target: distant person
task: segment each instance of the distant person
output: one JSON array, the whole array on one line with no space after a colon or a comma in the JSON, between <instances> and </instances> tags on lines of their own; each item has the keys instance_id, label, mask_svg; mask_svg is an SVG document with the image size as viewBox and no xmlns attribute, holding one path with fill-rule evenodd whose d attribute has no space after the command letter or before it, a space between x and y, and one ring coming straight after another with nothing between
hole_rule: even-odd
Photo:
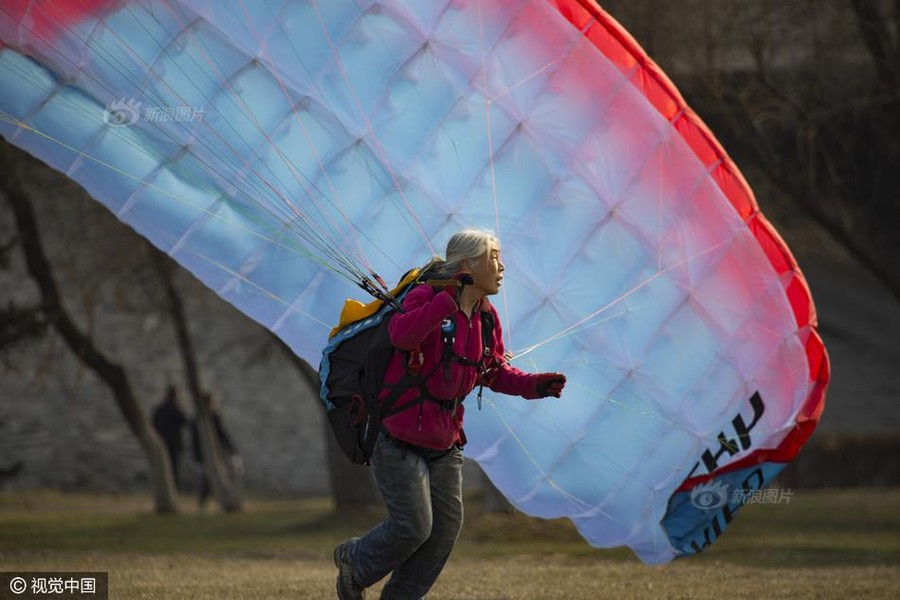
<instances>
[{"instance_id":1,"label":"distant person","mask_svg":"<svg viewBox=\"0 0 900 600\"><path fill-rule=\"evenodd\" d=\"M180 486L179 468L180 458L184 449L184 442L182 431L188 420L179 406L176 386L170 384L163 399L152 413L152 422L155 429L164 442L170 461L176 486L176 488Z\"/></svg>"},{"instance_id":2,"label":"distant person","mask_svg":"<svg viewBox=\"0 0 900 600\"><path fill-rule=\"evenodd\" d=\"M219 397L213 394L208 393L202 398L209 408L214 431L221 448L223 460L229 475L236 485L239 484L242 473L242 462L235 445L226 431L218 410L221 403ZM208 500L211 492L210 484L204 464L202 446L196 417L191 423L192 449L194 460L199 463L201 468L198 498L198 507L203 508Z\"/></svg>"}]
</instances>

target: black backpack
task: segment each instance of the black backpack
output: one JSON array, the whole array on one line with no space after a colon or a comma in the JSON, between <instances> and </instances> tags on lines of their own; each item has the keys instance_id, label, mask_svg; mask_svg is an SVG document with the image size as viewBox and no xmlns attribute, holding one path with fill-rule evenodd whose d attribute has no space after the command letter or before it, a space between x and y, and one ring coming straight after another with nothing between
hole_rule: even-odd
<instances>
[{"instance_id":1,"label":"black backpack","mask_svg":"<svg viewBox=\"0 0 900 600\"><path fill-rule=\"evenodd\" d=\"M423 385L426 378L408 374L394 388L391 393L383 402L379 402L378 396L384 386L384 377L395 348L390 341L388 327L390 320L399 310L400 303L411 290L422 283L439 287L451 284L449 280L434 280L430 262L425 268L410 270L390 293L396 302L376 300L366 306L355 300L347 300L342 311L339 325L332 330L329 342L325 348L319 370L320 384L320 398L324 404L329 423L341 449L353 463L368 465L380 430L382 418L394 413L393 404L410 385ZM492 313L481 310L483 343L485 348L482 360L491 347L494 326ZM453 341L445 336L445 360L455 359L451 347ZM411 407L414 403L402 406L403 410ZM419 401L427 397L423 393Z\"/></svg>"}]
</instances>

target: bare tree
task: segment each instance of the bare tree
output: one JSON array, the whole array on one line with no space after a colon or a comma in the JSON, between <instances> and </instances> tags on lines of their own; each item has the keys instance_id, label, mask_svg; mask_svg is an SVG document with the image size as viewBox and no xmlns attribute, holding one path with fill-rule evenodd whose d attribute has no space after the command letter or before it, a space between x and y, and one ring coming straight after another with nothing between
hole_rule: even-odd
<instances>
[{"instance_id":1,"label":"bare tree","mask_svg":"<svg viewBox=\"0 0 900 600\"><path fill-rule=\"evenodd\" d=\"M676 0L668 4L667 26L642 27L644 8L656 4L645 0L632 3L612 2L614 11L641 42L654 48L653 58L672 76L694 110L707 122L739 165L751 166L868 269L900 300L900 268L892 258L900 254L900 239L893 232L900 224L900 113L900 4L894 0L722 0L713 4L696 0Z\"/></svg>"},{"instance_id":2,"label":"bare tree","mask_svg":"<svg viewBox=\"0 0 900 600\"><path fill-rule=\"evenodd\" d=\"M878 74L881 87L896 99L900 99L900 2L878 2L874 0L851 0L850 4L859 27L860 33Z\"/></svg>"},{"instance_id":3,"label":"bare tree","mask_svg":"<svg viewBox=\"0 0 900 600\"><path fill-rule=\"evenodd\" d=\"M22 166L21 153L2 141L0 156L5 167L0 179L0 186L13 210L18 235L28 271L37 284L41 297L41 305L30 312L32 321L26 328L31 331L43 322L54 329L77 358L94 372L109 388L127 424L138 440L148 460L155 510L160 513L177 512L177 495L171 463L164 445L146 415L141 411L125 369L101 352L90 337L81 330L64 306L52 269L42 246L37 222L30 199L22 183L21 170Z\"/></svg>"},{"instance_id":4,"label":"bare tree","mask_svg":"<svg viewBox=\"0 0 900 600\"><path fill-rule=\"evenodd\" d=\"M200 379L193 342L190 336L184 305L174 283L174 274L175 264L155 249L151 249L151 257L164 289L170 317L175 329L178 347L188 384L189 392L195 408L195 419L202 459L202 467L214 494L223 510L230 512L240 511L242 507L242 499L239 485L226 465L222 446L213 421L213 408L210 403L211 394L204 389Z\"/></svg>"}]
</instances>

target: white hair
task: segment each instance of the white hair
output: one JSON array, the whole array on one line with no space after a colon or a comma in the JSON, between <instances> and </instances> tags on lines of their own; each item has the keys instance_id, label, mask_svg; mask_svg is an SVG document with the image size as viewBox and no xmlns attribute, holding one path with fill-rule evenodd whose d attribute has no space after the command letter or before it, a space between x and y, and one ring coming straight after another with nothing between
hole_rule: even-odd
<instances>
[{"instance_id":1,"label":"white hair","mask_svg":"<svg viewBox=\"0 0 900 600\"><path fill-rule=\"evenodd\" d=\"M438 273L444 277L449 277L459 272L464 261L476 261L483 255L491 249L492 245L500 246L496 236L490 230L474 229L467 229L454 234L447 242L445 260L437 266Z\"/></svg>"}]
</instances>

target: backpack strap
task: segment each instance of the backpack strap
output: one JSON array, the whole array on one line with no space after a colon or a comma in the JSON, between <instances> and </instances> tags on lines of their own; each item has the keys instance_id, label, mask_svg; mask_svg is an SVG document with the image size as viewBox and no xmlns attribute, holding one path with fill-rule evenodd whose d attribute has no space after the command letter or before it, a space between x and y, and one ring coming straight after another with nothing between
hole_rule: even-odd
<instances>
[{"instance_id":1,"label":"backpack strap","mask_svg":"<svg viewBox=\"0 0 900 600\"><path fill-rule=\"evenodd\" d=\"M482 382L479 388L477 399L477 406L480 411L482 407L482 398L484 385L483 376L486 371L485 366L493 345L493 334L495 323L493 310L481 310L480 312L482 328L481 326L483 347L482 356L480 360L479 371L479 376L482 376Z\"/></svg>"},{"instance_id":2,"label":"backpack strap","mask_svg":"<svg viewBox=\"0 0 900 600\"><path fill-rule=\"evenodd\" d=\"M419 405L418 427L421 432L423 413L423 404L427 401L434 402L449 411L455 411L460 403L460 399L443 400L432 397L427 387L427 380L441 367L440 363L427 375L423 376L415 372L406 371L398 382L392 386L390 392L381 403L382 408L381 413L384 418ZM419 389L419 396L399 409L394 409L394 405L402 394L407 390L414 387Z\"/></svg>"},{"instance_id":3,"label":"backpack strap","mask_svg":"<svg viewBox=\"0 0 900 600\"><path fill-rule=\"evenodd\" d=\"M494 317L494 313L490 310L481 310L482 335L483 349L482 361L484 361L490 354L493 343L493 333L495 324Z\"/></svg>"},{"instance_id":4,"label":"backpack strap","mask_svg":"<svg viewBox=\"0 0 900 600\"><path fill-rule=\"evenodd\" d=\"M482 345L482 353L476 361L458 355L453 349L455 338L455 322L451 318L445 319L441 326L443 346L442 362L445 367L445 379L449 379L450 373L450 363L455 362L467 366L476 367L480 376L484 373L487 361L490 356L493 344L494 314L489 310L480 310Z\"/></svg>"},{"instance_id":5,"label":"backpack strap","mask_svg":"<svg viewBox=\"0 0 900 600\"><path fill-rule=\"evenodd\" d=\"M482 353L477 361L458 356L453 349L455 326L454 322L450 321L451 328L442 323L442 336L444 348L442 359L445 370L445 378L450 379L450 362L457 362L464 365L476 367L479 377L483 377L486 372L486 365L491 353L494 341L493 336L495 322L493 310L479 310L481 323ZM479 391L477 397L478 407L481 411L484 384L479 385Z\"/></svg>"}]
</instances>

